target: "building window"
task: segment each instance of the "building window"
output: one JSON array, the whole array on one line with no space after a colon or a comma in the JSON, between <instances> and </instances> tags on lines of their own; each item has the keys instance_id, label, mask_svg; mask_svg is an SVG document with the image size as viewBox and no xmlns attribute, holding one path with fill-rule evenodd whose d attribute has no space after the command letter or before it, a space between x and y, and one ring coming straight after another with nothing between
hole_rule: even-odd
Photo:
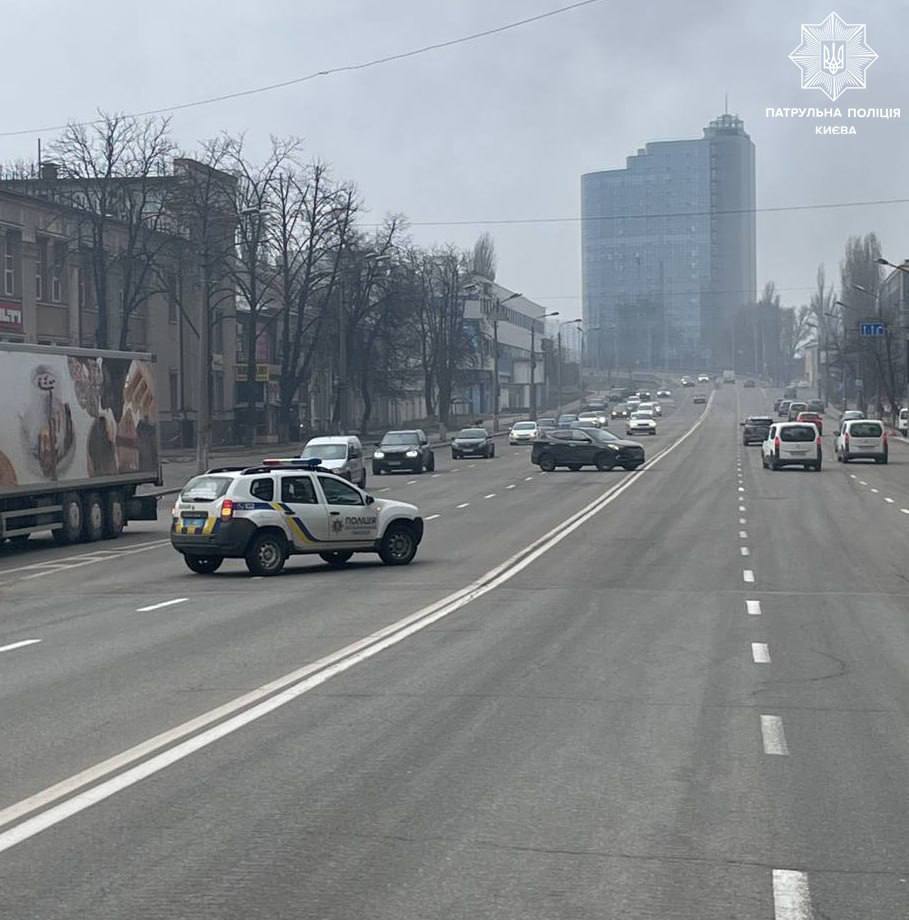
<instances>
[{"instance_id":1,"label":"building window","mask_svg":"<svg viewBox=\"0 0 909 920\"><path fill-rule=\"evenodd\" d=\"M35 274L35 293L37 301L43 301L45 296L48 258L48 240L40 237L37 241L36 251Z\"/></svg>"},{"instance_id":2,"label":"building window","mask_svg":"<svg viewBox=\"0 0 909 920\"><path fill-rule=\"evenodd\" d=\"M4 236L3 266L4 270L4 292L6 296L16 296L18 292L18 274L20 254L20 235L14 231L7 231Z\"/></svg>"},{"instance_id":3,"label":"building window","mask_svg":"<svg viewBox=\"0 0 909 920\"><path fill-rule=\"evenodd\" d=\"M66 249L66 244L60 240L53 243L53 258L51 278L51 298L53 302L60 303L64 301L65 279Z\"/></svg>"}]
</instances>

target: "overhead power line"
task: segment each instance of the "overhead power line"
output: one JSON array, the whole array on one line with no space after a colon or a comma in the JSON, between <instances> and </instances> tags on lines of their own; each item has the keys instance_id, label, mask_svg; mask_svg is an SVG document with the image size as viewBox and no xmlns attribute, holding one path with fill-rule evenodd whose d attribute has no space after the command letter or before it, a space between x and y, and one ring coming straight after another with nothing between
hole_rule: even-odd
<instances>
[{"instance_id":1,"label":"overhead power line","mask_svg":"<svg viewBox=\"0 0 909 920\"><path fill-rule=\"evenodd\" d=\"M435 51L467 43L515 29L569 12L605 0L579 0L568 5L488 29L455 38L437 42L409 50L365 61L329 68L286 80L172 105L129 113L127 117L144 117L174 112L260 94L309 82L320 78L338 74L359 71L426 54ZM21 136L65 129L68 124L57 124L43 127L0 132L0 137ZM101 119L92 119L76 123L79 127L101 123Z\"/></svg>"},{"instance_id":2,"label":"overhead power line","mask_svg":"<svg viewBox=\"0 0 909 920\"><path fill-rule=\"evenodd\" d=\"M909 204L909 198L894 198L841 202L825 202L812 204L759 207L751 209L732 209L664 212L629 214L547 217L434 220L416 220L408 221L408 226L415 227L474 226L493 225L574 224L636 219L640 220L660 218L723 216L822 210L902 204Z\"/></svg>"}]
</instances>

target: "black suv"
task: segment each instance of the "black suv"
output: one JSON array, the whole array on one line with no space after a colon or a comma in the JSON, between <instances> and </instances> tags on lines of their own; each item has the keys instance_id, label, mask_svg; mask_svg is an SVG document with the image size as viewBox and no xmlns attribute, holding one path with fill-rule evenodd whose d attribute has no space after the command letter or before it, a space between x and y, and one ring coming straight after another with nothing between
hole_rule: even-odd
<instances>
[{"instance_id":1,"label":"black suv","mask_svg":"<svg viewBox=\"0 0 909 920\"><path fill-rule=\"evenodd\" d=\"M373 474L378 475L396 470L405 470L418 473L435 470L434 454L423 430L401 430L387 432L373 454L372 464Z\"/></svg>"},{"instance_id":2,"label":"black suv","mask_svg":"<svg viewBox=\"0 0 909 920\"><path fill-rule=\"evenodd\" d=\"M645 460L644 448L637 442L621 439L606 430L569 428L546 431L539 435L532 448L531 461L547 473L562 465L576 471L587 465L592 465L601 470L609 470L618 465L630 471L642 465Z\"/></svg>"},{"instance_id":3,"label":"black suv","mask_svg":"<svg viewBox=\"0 0 909 920\"><path fill-rule=\"evenodd\" d=\"M769 416L750 416L741 423L743 427L742 441L743 445L747 446L756 443L760 444L766 440L770 427L774 424L774 420Z\"/></svg>"},{"instance_id":4,"label":"black suv","mask_svg":"<svg viewBox=\"0 0 909 920\"><path fill-rule=\"evenodd\" d=\"M495 456L495 445L486 430L482 428L468 428L458 432L451 443L451 455L453 460L468 456L480 456L488 459Z\"/></svg>"}]
</instances>

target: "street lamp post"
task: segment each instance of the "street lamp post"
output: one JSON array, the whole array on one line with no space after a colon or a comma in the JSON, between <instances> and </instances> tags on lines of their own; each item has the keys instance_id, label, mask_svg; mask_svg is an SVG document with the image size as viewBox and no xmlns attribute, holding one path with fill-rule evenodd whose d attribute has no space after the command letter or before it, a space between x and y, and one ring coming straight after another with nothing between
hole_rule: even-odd
<instances>
[{"instance_id":1,"label":"street lamp post","mask_svg":"<svg viewBox=\"0 0 909 920\"><path fill-rule=\"evenodd\" d=\"M537 418L537 400L535 376L536 365L535 342L535 319L531 324L530 372L530 389L529 400L530 418L535 421ZM560 315L559 311L545 312L539 318L541 321L547 318Z\"/></svg>"},{"instance_id":2,"label":"street lamp post","mask_svg":"<svg viewBox=\"0 0 909 920\"><path fill-rule=\"evenodd\" d=\"M562 414L562 336L562 328L567 325L578 325L582 323L582 319L578 318L577 319L564 321L559 324L557 338L557 416Z\"/></svg>"}]
</instances>

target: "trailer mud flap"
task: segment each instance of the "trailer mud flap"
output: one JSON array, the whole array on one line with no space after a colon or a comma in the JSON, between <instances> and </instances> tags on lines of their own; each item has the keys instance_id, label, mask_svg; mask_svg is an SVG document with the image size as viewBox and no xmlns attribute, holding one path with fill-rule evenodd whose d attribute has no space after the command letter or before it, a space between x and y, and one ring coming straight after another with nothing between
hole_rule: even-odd
<instances>
[{"instance_id":1,"label":"trailer mud flap","mask_svg":"<svg viewBox=\"0 0 909 920\"><path fill-rule=\"evenodd\" d=\"M153 495L146 496L133 496L127 500L126 505L127 521L153 521L157 520L158 502L158 497Z\"/></svg>"}]
</instances>

